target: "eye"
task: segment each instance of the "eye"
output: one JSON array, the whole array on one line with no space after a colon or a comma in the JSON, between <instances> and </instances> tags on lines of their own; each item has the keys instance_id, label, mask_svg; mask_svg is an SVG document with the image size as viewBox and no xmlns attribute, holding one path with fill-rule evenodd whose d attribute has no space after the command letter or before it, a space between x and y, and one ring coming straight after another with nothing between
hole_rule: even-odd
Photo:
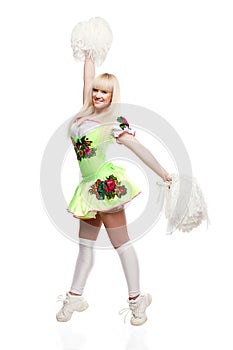
<instances>
[{"instance_id":1,"label":"eye","mask_svg":"<svg viewBox=\"0 0 233 350\"><path fill-rule=\"evenodd\" d=\"M102 90L100 91L104 94L107 94L108 92L104 90Z\"/></svg>"},{"instance_id":2,"label":"eye","mask_svg":"<svg viewBox=\"0 0 233 350\"><path fill-rule=\"evenodd\" d=\"M98 90L95 88L93 88L93 92L97 92Z\"/></svg>"}]
</instances>

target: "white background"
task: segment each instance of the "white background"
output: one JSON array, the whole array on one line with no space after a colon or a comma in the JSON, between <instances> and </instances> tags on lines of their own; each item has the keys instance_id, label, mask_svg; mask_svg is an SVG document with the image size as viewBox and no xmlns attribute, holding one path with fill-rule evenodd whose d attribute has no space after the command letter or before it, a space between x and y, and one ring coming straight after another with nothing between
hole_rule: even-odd
<instances>
[{"instance_id":1,"label":"white background","mask_svg":"<svg viewBox=\"0 0 233 350\"><path fill-rule=\"evenodd\" d=\"M1 263L1 349L77 349L147 350L156 349L232 349L232 317L233 311L232 262L232 130L230 123L232 116L232 89L233 73L232 34L233 30L231 1L170 1L112 2L108 1L29 1L7 1L0 8L1 62L1 177L2 226ZM205 224L187 234L176 232L171 236L165 235L166 223L162 219L153 230L135 244L140 262L142 290L152 293L153 301L148 311L148 321L143 327L133 328L118 315L118 310L126 306L127 290L118 256L112 251L97 251L96 264L84 293L91 307L85 313L75 315L68 324L57 324L55 314L61 305L55 302L58 294L63 294L70 286L78 246L61 235L51 223L43 207L39 189L40 162L47 143L54 131L81 107L82 64L74 61L70 44L70 34L77 22L100 15L110 23L114 36L113 44L106 61L96 72L108 71L117 75L121 84L122 102L137 104L153 110L165 118L176 130L183 140L192 161L193 170L203 189L208 205L211 225L207 231ZM163 163L163 153L154 155Z\"/></svg>"}]
</instances>

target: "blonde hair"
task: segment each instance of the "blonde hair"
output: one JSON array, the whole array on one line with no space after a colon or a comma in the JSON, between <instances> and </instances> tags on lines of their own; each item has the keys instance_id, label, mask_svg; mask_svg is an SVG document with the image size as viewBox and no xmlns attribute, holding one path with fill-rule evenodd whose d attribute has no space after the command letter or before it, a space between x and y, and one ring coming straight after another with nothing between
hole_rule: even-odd
<instances>
[{"instance_id":1,"label":"blonde hair","mask_svg":"<svg viewBox=\"0 0 233 350\"><path fill-rule=\"evenodd\" d=\"M93 118L101 123L101 135L104 139L109 136L113 123L118 113L118 109L120 101L120 89L118 79L112 74L107 73L103 73L95 78L92 83L91 87L84 102L84 104L80 111L75 116L71 122L69 126L69 135L70 133L70 129L73 124L79 116L80 117L91 116L94 112L93 98L92 97L93 89L99 89L105 91L112 92L112 97L110 106L103 111L104 112L97 115Z\"/></svg>"}]
</instances>

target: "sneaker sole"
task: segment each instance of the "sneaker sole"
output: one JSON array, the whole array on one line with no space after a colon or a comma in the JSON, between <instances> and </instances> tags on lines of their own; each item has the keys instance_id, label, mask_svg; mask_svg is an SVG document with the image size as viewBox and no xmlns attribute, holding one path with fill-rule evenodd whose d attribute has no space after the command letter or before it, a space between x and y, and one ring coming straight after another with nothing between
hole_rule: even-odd
<instances>
[{"instance_id":1,"label":"sneaker sole","mask_svg":"<svg viewBox=\"0 0 233 350\"><path fill-rule=\"evenodd\" d=\"M146 319L141 323L135 323L131 322L130 321L131 325L136 326L140 326L144 324L147 320L147 316Z\"/></svg>"},{"instance_id":2,"label":"sneaker sole","mask_svg":"<svg viewBox=\"0 0 233 350\"><path fill-rule=\"evenodd\" d=\"M79 310L74 310L71 315L70 318L66 319L60 319L56 316L57 321L60 322L67 322L71 319L74 312L82 312L86 310L89 306L89 304L87 303L85 304L84 304L82 308Z\"/></svg>"}]
</instances>

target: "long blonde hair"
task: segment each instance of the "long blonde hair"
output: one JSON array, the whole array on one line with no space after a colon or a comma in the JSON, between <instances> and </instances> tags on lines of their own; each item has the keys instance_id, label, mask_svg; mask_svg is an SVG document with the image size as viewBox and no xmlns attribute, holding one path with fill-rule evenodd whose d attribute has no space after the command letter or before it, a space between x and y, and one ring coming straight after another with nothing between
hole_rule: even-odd
<instances>
[{"instance_id":1,"label":"long blonde hair","mask_svg":"<svg viewBox=\"0 0 233 350\"><path fill-rule=\"evenodd\" d=\"M115 75L107 73L103 73L95 78L92 83L91 87L84 102L84 104L80 111L75 116L71 122L69 126L69 136L70 134L70 129L73 124L79 116L80 117L91 116L94 112L93 98L92 97L93 89L99 89L105 91L109 91L112 93L112 97L110 106L101 113L97 115L93 118L101 123L101 140L108 138L114 121L119 112L120 94L120 89L118 80Z\"/></svg>"}]
</instances>

